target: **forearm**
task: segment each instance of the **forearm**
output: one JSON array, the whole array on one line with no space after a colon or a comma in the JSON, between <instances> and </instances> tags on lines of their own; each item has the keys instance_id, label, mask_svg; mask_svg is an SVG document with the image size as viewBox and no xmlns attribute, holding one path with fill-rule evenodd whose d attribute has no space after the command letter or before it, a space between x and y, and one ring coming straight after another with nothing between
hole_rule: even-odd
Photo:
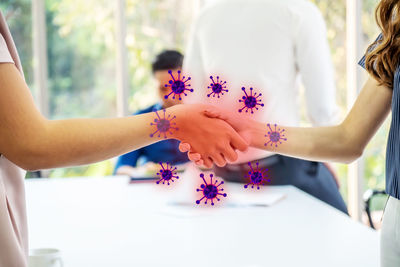
<instances>
[{"instance_id":1,"label":"forearm","mask_svg":"<svg viewBox=\"0 0 400 267\"><path fill-rule=\"evenodd\" d=\"M29 169L40 169L60 167L87 164L111 158L128 152L161 140L163 136L158 137L158 135L150 136L155 127L149 124L154 118L154 113L149 113L130 117L107 119L78 119L49 121L45 121L42 130L40 130L29 139L24 147L27 149L24 161L29 163Z\"/></svg>"},{"instance_id":2,"label":"forearm","mask_svg":"<svg viewBox=\"0 0 400 267\"><path fill-rule=\"evenodd\" d=\"M346 126L343 124L337 126L327 127L306 128L277 126L280 130L285 129L282 133L280 142L276 143L272 142L268 134L270 130L265 123L254 122L251 132L251 146L289 156L301 158L309 160L320 161L331 161L347 163L353 161L361 155L363 150L363 146L355 141L355 138L350 131L346 130ZM271 124L273 130L274 128Z\"/></svg>"},{"instance_id":3,"label":"forearm","mask_svg":"<svg viewBox=\"0 0 400 267\"><path fill-rule=\"evenodd\" d=\"M361 155L365 147L386 118L390 110L390 106L392 95L392 90L380 85L373 79L369 78L359 95L355 103L350 112L339 126L310 128L280 127L285 129L285 136L287 140L276 146L264 146L268 139L267 134L267 128L266 124L254 123L253 138L255 142L254 146L287 155L311 160L322 161L332 161L348 163L353 161Z\"/></svg>"}]
</instances>

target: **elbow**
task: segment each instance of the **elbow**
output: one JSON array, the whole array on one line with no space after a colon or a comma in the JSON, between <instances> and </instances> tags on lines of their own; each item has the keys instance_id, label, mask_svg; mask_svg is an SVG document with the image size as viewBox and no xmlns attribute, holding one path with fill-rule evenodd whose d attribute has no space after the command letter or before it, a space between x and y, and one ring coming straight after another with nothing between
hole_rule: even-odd
<instances>
[{"instance_id":1,"label":"elbow","mask_svg":"<svg viewBox=\"0 0 400 267\"><path fill-rule=\"evenodd\" d=\"M41 119L35 123L34 127L30 127L29 130L19 129L15 133L7 142L9 144L4 151L4 155L8 159L21 168L27 171L34 171L49 168L56 157L55 158L55 153L50 153L49 145L47 124L45 119Z\"/></svg>"},{"instance_id":2,"label":"elbow","mask_svg":"<svg viewBox=\"0 0 400 267\"><path fill-rule=\"evenodd\" d=\"M35 160L31 160L27 155L17 154L19 153L12 155L5 155L6 158L22 169L26 171L37 171L42 169L40 165L35 162Z\"/></svg>"},{"instance_id":3,"label":"elbow","mask_svg":"<svg viewBox=\"0 0 400 267\"><path fill-rule=\"evenodd\" d=\"M349 164L353 163L355 161L362 156L363 152L363 150L361 149L354 149L352 150L348 150L339 161L340 163Z\"/></svg>"},{"instance_id":4,"label":"elbow","mask_svg":"<svg viewBox=\"0 0 400 267\"><path fill-rule=\"evenodd\" d=\"M363 145L359 142L357 142L355 138L349 138L347 141L343 140L342 153L340 153L341 155L339 162L343 163L348 164L352 163L362 156L364 149L365 145Z\"/></svg>"},{"instance_id":5,"label":"elbow","mask_svg":"<svg viewBox=\"0 0 400 267\"><path fill-rule=\"evenodd\" d=\"M26 171L32 172L42 170L38 167L33 165L27 164L22 164L24 165L19 165L19 167Z\"/></svg>"},{"instance_id":6,"label":"elbow","mask_svg":"<svg viewBox=\"0 0 400 267\"><path fill-rule=\"evenodd\" d=\"M42 170L47 168L46 167L34 161L24 161L23 163L19 164L19 168L20 167L26 171L30 171L30 172Z\"/></svg>"},{"instance_id":7,"label":"elbow","mask_svg":"<svg viewBox=\"0 0 400 267\"><path fill-rule=\"evenodd\" d=\"M352 129L352 127L349 127L347 124L343 123L337 127L338 134L337 139L338 143L337 151L338 151L337 155L341 155L336 160L341 163L348 164L352 163L362 156L364 149L366 145Z\"/></svg>"},{"instance_id":8,"label":"elbow","mask_svg":"<svg viewBox=\"0 0 400 267\"><path fill-rule=\"evenodd\" d=\"M35 171L50 168L55 157L49 153L49 150L45 148L44 144L33 142L29 144L27 143L16 146L12 154L9 159L15 163L19 167L27 171Z\"/></svg>"},{"instance_id":9,"label":"elbow","mask_svg":"<svg viewBox=\"0 0 400 267\"><path fill-rule=\"evenodd\" d=\"M25 150L26 151L21 152L17 157L19 159L15 160L15 162L19 167L27 171L36 171L48 168L47 164L44 164L49 161L47 160L37 152L33 153L30 152Z\"/></svg>"}]
</instances>

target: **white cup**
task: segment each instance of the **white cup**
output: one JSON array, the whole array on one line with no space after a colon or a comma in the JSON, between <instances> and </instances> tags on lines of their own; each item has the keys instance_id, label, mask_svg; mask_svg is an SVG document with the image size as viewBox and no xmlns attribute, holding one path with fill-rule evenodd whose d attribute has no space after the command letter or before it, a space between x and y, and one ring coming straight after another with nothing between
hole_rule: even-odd
<instances>
[{"instance_id":1,"label":"white cup","mask_svg":"<svg viewBox=\"0 0 400 267\"><path fill-rule=\"evenodd\" d=\"M34 249L30 250L29 257L29 262L28 266L31 267L64 267L63 262L62 260L60 251L58 249L48 248L41 248L39 249Z\"/></svg>"}]
</instances>

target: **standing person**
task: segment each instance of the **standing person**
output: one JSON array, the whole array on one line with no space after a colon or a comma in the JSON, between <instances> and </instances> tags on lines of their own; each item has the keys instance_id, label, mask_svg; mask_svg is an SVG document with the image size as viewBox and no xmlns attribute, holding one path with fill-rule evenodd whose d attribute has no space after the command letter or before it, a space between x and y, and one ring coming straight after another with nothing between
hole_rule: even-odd
<instances>
[{"instance_id":1,"label":"standing person","mask_svg":"<svg viewBox=\"0 0 400 267\"><path fill-rule=\"evenodd\" d=\"M381 257L381 267L391 267L400 266L400 30L400 0L381 0L376 10L376 19L382 33L369 47L359 64L367 70L369 77L351 110L343 122L337 126L308 128L277 126L280 130L284 130L285 140L281 140L270 145L264 145L274 140L267 134L268 130L267 124L250 120L244 120L230 111L219 110L214 107L205 113L211 117L223 119L230 123L242 136L246 136L251 146L277 153L312 160L349 163L361 156L366 146L388 115L392 110L392 117L386 152L386 192L389 196L384 213L381 231L380 253ZM180 144L181 151L186 151L190 149L190 144ZM198 159L194 148L188 157ZM203 164L202 160L198 160L196 164Z\"/></svg>"},{"instance_id":2,"label":"standing person","mask_svg":"<svg viewBox=\"0 0 400 267\"><path fill-rule=\"evenodd\" d=\"M174 165L184 163L188 161L188 159L186 155L179 152L178 148L179 144L178 140L171 139L169 140L161 141L151 145L130 152L120 156L117 161L114 172L117 174L133 176L137 171L144 170L154 170L155 164L153 163L166 162ZM181 70L183 61L183 56L180 52L173 50L166 50L157 55L152 65L152 72L157 85L157 89L160 100L158 103L141 110L132 115L137 115L146 113L171 107L180 103L177 97L174 99L170 97L166 99L164 96L168 94L169 87L164 86L172 79L168 71L171 70L173 74L176 74L178 70ZM139 159L144 160L145 164L139 167L137 166Z\"/></svg>"},{"instance_id":3,"label":"standing person","mask_svg":"<svg viewBox=\"0 0 400 267\"><path fill-rule=\"evenodd\" d=\"M240 110L244 104L238 101L244 93L240 88L245 87L248 94L251 86L256 94L262 93L261 98L263 105L253 113L241 111L243 118L253 118L263 121L271 121L290 126L299 126L300 121L299 90L299 79L300 75L305 88L305 95L308 117L313 126L322 126L331 125L336 122L338 115L335 97L335 87L329 47L326 38L326 30L324 21L317 7L307 0L216 0L202 11L195 22L184 61L184 72L193 77L194 94L185 99L186 103L205 103L232 110ZM228 181L247 182L244 178L249 170L248 162L259 162L260 166L269 170L271 180L270 184L278 185L291 184L347 214L347 208L338 189L338 184L333 174L325 164L283 156L253 148L245 153L240 154L238 162L234 164L228 164L225 168L214 167L215 173ZM209 96L210 76L216 81L216 76L225 81L228 91L218 97Z\"/></svg>"},{"instance_id":4,"label":"standing person","mask_svg":"<svg viewBox=\"0 0 400 267\"><path fill-rule=\"evenodd\" d=\"M162 135L152 135L158 128L154 123L157 118L155 113L148 113L130 117L109 119L92 119L48 120L41 115L36 108L29 89L24 81L23 74L17 51L3 15L0 10L0 194L0 267L27 267L28 239L24 187L24 170L42 169L87 164L107 159L164 139ZM175 116L173 126L180 129L170 129L167 137L189 142L206 160L212 160L223 166L224 162L223 158L229 158L234 161L237 157L236 148L243 150L247 147L246 142L224 121L205 117L202 113L204 106L200 105L177 105L165 110L168 115Z\"/></svg>"}]
</instances>

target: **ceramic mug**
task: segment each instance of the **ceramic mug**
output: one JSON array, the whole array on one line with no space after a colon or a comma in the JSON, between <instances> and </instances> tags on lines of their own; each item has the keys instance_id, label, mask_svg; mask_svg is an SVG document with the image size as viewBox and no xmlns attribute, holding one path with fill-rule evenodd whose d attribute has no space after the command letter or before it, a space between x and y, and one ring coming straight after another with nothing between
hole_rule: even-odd
<instances>
[{"instance_id":1,"label":"ceramic mug","mask_svg":"<svg viewBox=\"0 0 400 267\"><path fill-rule=\"evenodd\" d=\"M63 262L62 260L60 251L58 249L48 248L41 248L39 249L34 249L30 250L28 264L29 267L64 267Z\"/></svg>"}]
</instances>

